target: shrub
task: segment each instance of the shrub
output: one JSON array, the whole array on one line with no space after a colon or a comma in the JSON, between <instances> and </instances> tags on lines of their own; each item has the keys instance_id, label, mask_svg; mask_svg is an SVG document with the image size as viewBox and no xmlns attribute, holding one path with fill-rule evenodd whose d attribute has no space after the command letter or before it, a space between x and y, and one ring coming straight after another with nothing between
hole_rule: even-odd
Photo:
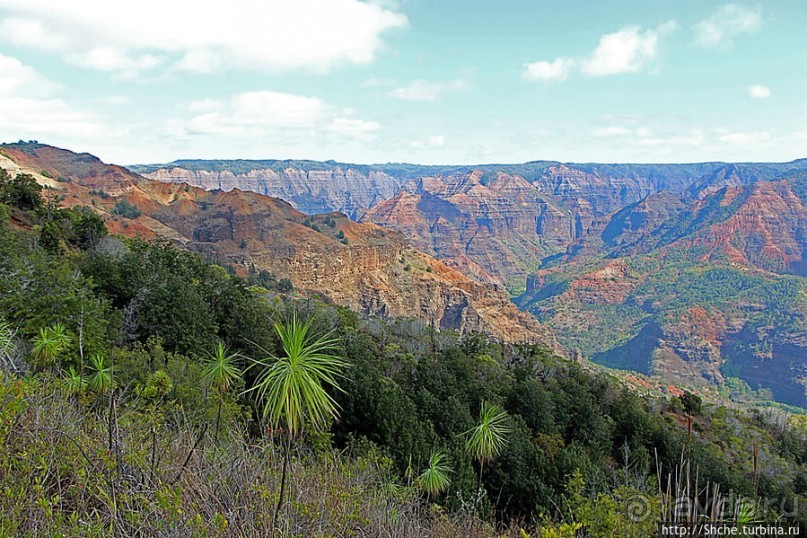
<instances>
[{"instance_id":1,"label":"shrub","mask_svg":"<svg viewBox=\"0 0 807 538\"><path fill-rule=\"evenodd\" d=\"M141 212L136 206L124 199L117 202L112 211L113 214L126 218L131 219L138 218L141 214Z\"/></svg>"}]
</instances>

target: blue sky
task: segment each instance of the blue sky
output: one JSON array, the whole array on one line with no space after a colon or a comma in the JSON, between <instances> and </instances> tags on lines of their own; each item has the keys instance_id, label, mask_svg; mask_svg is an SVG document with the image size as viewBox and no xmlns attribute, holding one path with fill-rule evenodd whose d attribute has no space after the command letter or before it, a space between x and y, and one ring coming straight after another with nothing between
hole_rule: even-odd
<instances>
[{"instance_id":1,"label":"blue sky","mask_svg":"<svg viewBox=\"0 0 807 538\"><path fill-rule=\"evenodd\" d=\"M326 0L232 0L228 3L201 1L0 0L0 140L32 139L98 155L106 161L127 164L190 158L302 158L353 162L480 163L546 159L609 162L686 162L710 160L782 161L807 156L807 2L800 0L725 3L704 0L566 1L401 0L397 1Z\"/></svg>"}]
</instances>

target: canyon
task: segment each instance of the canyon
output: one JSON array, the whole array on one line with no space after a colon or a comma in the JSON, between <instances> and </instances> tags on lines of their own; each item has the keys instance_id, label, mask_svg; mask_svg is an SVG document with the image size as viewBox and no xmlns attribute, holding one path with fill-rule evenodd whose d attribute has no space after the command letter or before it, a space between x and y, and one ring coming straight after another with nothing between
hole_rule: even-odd
<instances>
[{"instance_id":1,"label":"canyon","mask_svg":"<svg viewBox=\"0 0 807 538\"><path fill-rule=\"evenodd\" d=\"M807 307L805 303L807 224L805 217L805 159L785 163L582 164L539 161L521 164L468 166L354 165L327 162L295 167L292 161L282 161L283 174L297 192L317 193L318 205L287 194L291 203L304 212L311 209L343 212L362 222L400 233L411 245L479 283L508 289L515 302L553 331L563 345L605 366L632 370L690 386L706 388L741 384L775 399L800 406L807 406ZM256 161L193 161L191 181L203 188L244 188L278 193L291 185L254 178L274 177ZM182 162L138 168L150 178L177 181L184 176ZM210 182L203 178L205 170L253 175L252 181ZM348 175L353 178L357 204L344 194ZM380 177L388 182L373 186Z\"/></svg>"}]
</instances>

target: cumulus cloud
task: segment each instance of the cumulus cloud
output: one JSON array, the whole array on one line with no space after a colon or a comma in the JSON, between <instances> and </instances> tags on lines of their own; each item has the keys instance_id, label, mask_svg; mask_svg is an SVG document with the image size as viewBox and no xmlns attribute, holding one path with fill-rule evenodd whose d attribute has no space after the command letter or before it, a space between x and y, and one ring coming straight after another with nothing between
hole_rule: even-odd
<instances>
[{"instance_id":1,"label":"cumulus cloud","mask_svg":"<svg viewBox=\"0 0 807 538\"><path fill-rule=\"evenodd\" d=\"M750 97L757 99L765 99L771 97L771 92L770 88L762 85L753 85L748 88L748 93Z\"/></svg>"},{"instance_id":2,"label":"cumulus cloud","mask_svg":"<svg viewBox=\"0 0 807 538\"><path fill-rule=\"evenodd\" d=\"M590 76L605 76L626 73L635 73L656 65L658 54L658 45L660 37L674 30L677 26L674 21L669 21L654 29L643 30L637 26L626 27L616 32L601 36L597 47L590 56L582 62L581 69L584 74Z\"/></svg>"},{"instance_id":3,"label":"cumulus cloud","mask_svg":"<svg viewBox=\"0 0 807 538\"><path fill-rule=\"evenodd\" d=\"M406 28L409 22L404 14L380 3L357 0L280 0L268 2L254 2L250 0L231 0L227 5L211 2L167 2L160 0L142 0L138 2L110 2L102 0L4 0L0 4L0 37L16 45L40 49L62 55L66 61L87 69L122 72L144 72L167 66L177 69L198 72L209 72L224 69L271 72L299 69L326 71L341 63L365 64L373 60L383 48L385 34L392 30Z\"/></svg>"},{"instance_id":4,"label":"cumulus cloud","mask_svg":"<svg viewBox=\"0 0 807 538\"><path fill-rule=\"evenodd\" d=\"M696 24L693 29L695 34L695 44L705 48L728 49L733 45L733 38L739 35L756 31L760 29L763 23L763 11L759 5L751 8L736 4L725 4L720 6L707 18Z\"/></svg>"},{"instance_id":5,"label":"cumulus cloud","mask_svg":"<svg viewBox=\"0 0 807 538\"><path fill-rule=\"evenodd\" d=\"M447 92L461 90L466 87L466 83L462 80L455 80L447 82L438 82L422 80L414 80L410 84L391 90L388 95L396 98L405 100L428 101L435 101L441 98Z\"/></svg>"},{"instance_id":6,"label":"cumulus cloud","mask_svg":"<svg viewBox=\"0 0 807 538\"><path fill-rule=\"evenodd\" d=\"M660 39L677 28L677 23L671 19L655 28L645 29L638 26L629 26L612 33L601 35L598 45L588 56L580 59L565 57L559 57L552 61L539 61L526 64L521 76L527 81L564 81L573 70L578 69L584 76L597 77L639 72L657 67L659 52L658 48Z\"/></svg>"},{"instance_id":7,"label":"cumulus cloud","mask_svg":"<svg viewBox=\"0 0 807 538\"><path fill-rule=\"evenodd\" d=\"M59 86L29 66L25 65L16 58L0 54L0 130L0 138L7 140L22 138L35 138L53 136L87 136L101 134L102 126L93 115L77 109L55 96Z\"/></svg>"},{"instance_id":8,"label":"cumulus cloud","mask_svg":"<svg viewBox=\"0 0 807 538\"><path fill-rule=\"evenodd\" d=\"M224 99L206 99L190 102L185 109L193 115L188 118L170 120L167 125L168 134L182 138L213 135L221 135L239 138L272 138L287 133L291 136L314 136L318 134L358 140L372 140L382 125L377 121L355 118L353 110L339 110L317 97L264 90L239 93Z\"/></svg>"},{"instance_id":9,"label":"cumulus cloud","mask_svg":"<svg viewBox=\"0 0 807 538\"><path fill-rule=\"evenodd\" d=\"M21 96L38 96L40 97L50 95L58 86L29 66L25 65L16 58L4 55L0 52L0 73L2 73L2 77L0 77L0 97Z\"/></svg>"},{"instance_id":10,"label":"cumulus cloud","mask_svg":"<svg viewBox=\"0 0 807 538\"><path fill-rule=\"evenodd\" d=\"M526 64L522 76L525 80L534 81L560 81L565 80L575 65L574 59L564 57L560 57L551 62L547 61L540 61Z\"/></svg>"}]
</instances>

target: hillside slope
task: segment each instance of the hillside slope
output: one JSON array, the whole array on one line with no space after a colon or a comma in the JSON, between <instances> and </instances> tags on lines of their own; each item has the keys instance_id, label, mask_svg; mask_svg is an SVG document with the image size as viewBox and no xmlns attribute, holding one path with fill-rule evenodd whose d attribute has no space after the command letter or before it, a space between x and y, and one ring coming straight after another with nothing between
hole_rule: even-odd
<instances>
[{"instance_id":1,"label":"hillside slope","mask_svg":"<svg viewBox=\"0 0 807 538\"><path fill-rule=\"evenodd\" d=\"M356 224L340 214L321 215L309 218L282 200L244 191L207 191L184 184L163 183L146 179L123 168L107 165L94 157L39 144L13 144L0 147L8 160L21 170L35 174L65 206L90 205L103 214L112 233L164 239L211 256L245 274L251 269L267 271L279 278L289 278L300 292L318 295L367 314L417 317L439 328L483 332L508 341L531 341L561 351L553 336L530 316L521 312L508 300L507 293L495 286L479 283L410 247L400 234L371 224ZM135 207L137 214L119 215L122 200Z\"/></svg>"}]
</instances>

